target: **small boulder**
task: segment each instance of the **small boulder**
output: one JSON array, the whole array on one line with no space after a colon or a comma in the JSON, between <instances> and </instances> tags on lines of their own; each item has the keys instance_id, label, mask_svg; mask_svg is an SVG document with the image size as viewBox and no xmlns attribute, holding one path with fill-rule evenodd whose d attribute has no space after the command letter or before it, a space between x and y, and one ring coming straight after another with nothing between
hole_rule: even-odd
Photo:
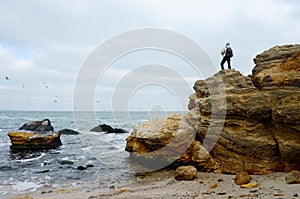
<instances>
[{"instance_id":1,"label":"small boulder","mask_svg":"<svg viewBox=\"0 0 300 199\"><path fill-rule=\"evenodd\" d=\"M60 134L69 135L76 135L81 134L77 131L76 131L69 129L62 129L58 131Z\"/></svg>"},{"instance_id":2,"label":"small boulder","mask_svg":"<svg viewBox=\"0 0 300 199\"><path fill-rule=\"evenodd\" d=\"M100 124L102 125L99 125L91 129L90 131L95 132L106 132L113 129L110 125L104 124Z\"/></svg>"},{"instance_id":3,"label":"small boulder","mask_svg":"<svg viewBox=\"0 0 300 199\"><path fill-rule=\"evenodd\" d=\"M176 169L175 178L177 180L194 180L197 176L197 169L193 166L181 166Z\"/></svg>"},{"instance_id":4,"label":"small boulder","mask_svg":"<svg viewBox=\"0 0 300 199\"><path fill-rule=\"evenodd\" d=\"M238 173L237 173L234 179L235 184L238 185L242 185L247 184L251 182L252 178L247 172L243 171L242 171Z\"/></svg>"},{"instance_id":5,"label":"small boulder","mask_svg":"<svg viewBox=\"0 0 300 199\"><path fill-rule=\"evenodd\" d=\"M285 179L287 184L300 184L300 171L292 171L287 174Z\"/></svg>"}]
</instances>

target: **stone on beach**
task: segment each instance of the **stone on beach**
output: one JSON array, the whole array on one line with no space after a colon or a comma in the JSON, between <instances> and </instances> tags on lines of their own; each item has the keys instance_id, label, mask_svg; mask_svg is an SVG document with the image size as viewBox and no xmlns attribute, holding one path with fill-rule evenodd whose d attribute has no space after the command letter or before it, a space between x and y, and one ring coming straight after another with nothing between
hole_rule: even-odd
<instances>
[{"instance_id":1,"label":"stone on beach","mask_svg":"<svg viewBox=\"0 0 300 199\"><path fill-rule=\"evenodd\" d=\"M253 183L249 183L240 185L241 188L244 188L249 189L258 187L261 185L257 182L251 182Z\"/></svg>"},{"instance_id":2,"label":"stone on beach","mask_svg":"<svg viewBox=\"0 0 300 199\"><path fill-rule=\"evenodd\" d=\"M213 160L206 149L202 146L199 141L195 140L195 130L189 125L189 120L192 120L191 115L183 116L179 114L173 114L164 118L158 119L143 123L135 129L127 139L127 142L125 150L132 153L130 154L136 159L146 163L144 166L152 166L149 164L155 163L159 164L162 163L162 166L167 166L172 163L176 165L182 165L188 163L196 167L203 168L206 170L213 170L218 168L218 163Z\"/></svg>"},{"instance_id":3,"label":"stone on beach","mask_svg":"<svg viewBox=\"0 0 300 199\"><path fill-rule=\"evenodd\" d=\"M300 184L300 171L292 171L287 174L285 179L287 184Z\"/></svg>"},{"instance_id":4,"label":"stone on beach","mask_svg":"<svg viewBox=\"0 0 300 199\"><path fill-rule=\"evenodd\" d=\"M252 178L247 172L243 171L242 171L238 173L237 173L234 179L234 181L236 185L240 185L247 184L251 182Z\"/></svg>"},{"instance_id":5,"label":"stone on beach","mask_svg":"<svg viewBox=\"0 0 300 199\"><path fill-rule=\"evenodd\" d=\"M193 166L181 166L176 169L175 178L177 180L194 180L197 176L197 169Z\"/></svg>"}]
</instances>

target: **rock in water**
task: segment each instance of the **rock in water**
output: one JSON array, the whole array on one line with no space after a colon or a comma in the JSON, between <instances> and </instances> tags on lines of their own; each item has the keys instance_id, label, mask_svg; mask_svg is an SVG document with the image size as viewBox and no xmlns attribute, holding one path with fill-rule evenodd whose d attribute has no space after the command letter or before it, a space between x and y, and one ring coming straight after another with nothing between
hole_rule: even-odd
<instances>
[{"instance_id":1,"label":"rock in water","mask_svg":"<svg viewBox=\"0 0 300 199\"><path fill-rule=\"evenodd\" d=\"M58 131L60 134L69 135L76 135L81 134L79 132L69 129L62 129Z\"/></svg>"},{"instance_id":2,"label":"rock in water","mask_svg":"<svg viewBox=\"0 0 300 199\"><path fill-rule=\"evenodd\" d=\"M197 176L197 169L193 166L181 166L176 169L175 178L177 180L194 180Z\"/></svg>"},{"instance_id":3,"label":"rock in water","mask_svg":"<svg viewBox=\"0 0 300 199\"><path fill-rule=\"evenodd\" d=\"M18 129L21 130L38 131L52 131L54 130L49 119L44 119L41 121L34 121L26 123L21 127Z\"/></svg>"},{"instance_id":4,"label":"rock in water","mask_svg":"<svg viewBox=\"0 0 300 199\"><path fill-rule=\"evenodd\" d=\"M120 134L125 133L130 133L124 129L116 128L112 128L114 129L109 130L106 132L107 134L112 133Z\"/></svg>"},{"instance_id":5,"label":"rock in water","mask_svg":"<svg viewBox=\"0 0 300 199\"><path fill-rule=\"evenodd\" d=\"M95 132L106 132L113 129L110 125L104 124L100 124L102 125L99 125L91 129L90 131Z\"/></svg>"},{"instance_id":6,"label":"rock in water","mask_svg":"<svg viewBox=\"0 0 300 199\"><path fill-rule=\"evenodd\" d=\"M62 145L60 138L60 133L56 132L44 132L40 133L27 131L26 132L22 132L18 131L19 132L9 132L8 135L10 138L12 144L11 147L13 149L49 149L56 148L61 145Z\"/></svg>"},{"instance_id":7,"label":"rock in water","mask_svg":"<svg viewBox=\"0 0 300 199\"><path fill-rule=\"evenodd\" d=\"M285 179L287 184L300 184L300 171L292 171L287 174Z\"/></svg>"},{"instance_id":8,"label":"rock in water","mask_svg":"<svg viewBox=\"0 0 300 199\"><path fill-rule=\"evenodd\" d=\"M45 119L41 121L35 121L24 124L19 130L21 131L11 132L9 132L8 135L10 138L12 144L11 147L13 149L47 149L56 148L61 145L62 145L60 138L60 133L58 132L54 132L50 120L46 119Z\"/></svg>"},{"instance_id":9,"label":"rock in water","mask_svg":"<svg viewBox=\"0 0 300 199\"><path fill-rule=\"evenodd\" d=\"M238 173L237 173L234 179L234 181L236 185L240 185L247 184L251 182L252 178L247 172L243 171L242 171Z\"/></svg>"}]
</instances>

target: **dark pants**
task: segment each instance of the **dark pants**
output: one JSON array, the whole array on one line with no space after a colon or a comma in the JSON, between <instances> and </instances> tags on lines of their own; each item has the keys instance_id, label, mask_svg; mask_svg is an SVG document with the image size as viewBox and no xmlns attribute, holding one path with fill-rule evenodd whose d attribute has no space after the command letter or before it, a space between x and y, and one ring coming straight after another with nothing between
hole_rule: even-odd
<instances>
[{"instance_id":1,"label":"dark pants","mask_svg":"<svg viewBox=\"0 0 300 199\"><path fill-rule=\"evenodd\" d=\"M221 65L222 70L224 70L224 64L227 60L228 68L229 69L231 69L230 61L230 57L228 57L224 56L222 60L220 65Z\"/></svg>"}]
</instances>

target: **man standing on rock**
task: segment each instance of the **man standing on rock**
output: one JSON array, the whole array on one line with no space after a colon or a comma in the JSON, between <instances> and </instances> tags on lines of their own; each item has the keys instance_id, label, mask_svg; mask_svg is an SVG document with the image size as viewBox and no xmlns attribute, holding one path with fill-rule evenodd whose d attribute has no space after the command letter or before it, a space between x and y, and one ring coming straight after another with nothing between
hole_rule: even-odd
<instances>
[{"instance_id":1,"label":"man standing on rock","mask_svg":"<svg viewBox=\"0 0 300 199\"><path fill-rule=\"evenodd\" d=\"M229 41L228 44L227 42L225 46L221 51L221 55L222 53L223 58L221 62L221 67L223 71L224 69L224 64L227 60L228 68L229 69L231 69L230 60L232 56L233 58L233 51L231 47Z\"/></svg>"}]
</instances>

